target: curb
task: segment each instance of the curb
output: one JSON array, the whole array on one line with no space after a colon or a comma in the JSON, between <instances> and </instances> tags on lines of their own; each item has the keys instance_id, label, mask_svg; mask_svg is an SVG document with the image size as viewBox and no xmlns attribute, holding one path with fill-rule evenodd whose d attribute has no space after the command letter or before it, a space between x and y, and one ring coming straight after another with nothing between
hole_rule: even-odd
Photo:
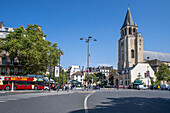
<instances>
[{"instance_id":1,"label":"curb","mask_svg":"<svg viewBox=\"0 0 170 113\"><path fill-rule=\"evenodd\" d=\"M5 91L1 92L0 90L0 93L44 93L49 91Z\"/></svg>"},{"instance_id":2,"label":"curb","mask_svg":"<svg viewBox=\"0 0 170 113\"><path fill-rule=\"evenodd\" d=\"M44 90L46 91L3 91L1 92L0 90L0 95L2 92L2 94L6 93L10 94L9 93L13 94L16 93L56 93L63 94L61 93L65 94L76 93L94 93L97 91L71 91L67 92L59 91L60 92L53 91L49 91L51 92Z\"/></svg>"}]
</instances>

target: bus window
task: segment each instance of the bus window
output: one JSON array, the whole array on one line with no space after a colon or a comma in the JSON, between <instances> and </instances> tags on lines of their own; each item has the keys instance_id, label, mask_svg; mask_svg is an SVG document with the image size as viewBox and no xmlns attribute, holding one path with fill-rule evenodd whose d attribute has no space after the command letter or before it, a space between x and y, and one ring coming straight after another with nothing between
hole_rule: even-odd
<instances>
[{"instance_id":1,"label":"bus window","mask_svg":"<svg viewBox=\"0 0 170 113\"><path fill-rule=\"evenodd\" d=\"M14 81L10 81L9 80L8 85L12 85L12 82Z\"/></svg>"},{"instance_id":2,"label":"bus window","mask_svg":"<svg viewBox=\"0 0 170 113\"><path fill-rule=\"evenodd\" d=\"M3 85L7 85L8 83L8 81L3 81Z\"/></svg>"},{"instance_id":3,"label":"bus window","mask_svg":"<svg viewBox=\"0 0 170 113\"><path fill-rule=\"evenodd\" d=\"M34 85L34 82L28 81L28 85Z\"/></svg>"},{"instance_id":4,"label":"bus window","mask_svg":"<svg viewBox=\"0 0 170 113\"><path fill-rule=\"evenodd\" d=\"M38 82L36 80L35 85L38 85Z\"/></svg>"},{"instance_id":5,"label":"bus window","mask_svg":"<svg viewBox=\"0 0 170 113\"><path fill-rule=\"evenodd\" d=\"M44 86L43 82L38 82L38 85L43 86Z\"/></svg>"},{"instance_id":6,"label":"bus window","mask_svg":"<svg viewBox=\"0 0 170 113\"><path fill-rule=\"evenodd\" d=\"M20 85L20 81L15 81L15 85Z\"/></svg>"},{"instance_id":7,"label":"bus window","mask_svg":"<svg viewBox=\"0 0 170 113\"><path fill-rule=\"evenodd\" d=\"M25 81L21 81L21 85L27 85L27 82Z\"/></svg>"}]
</instances>

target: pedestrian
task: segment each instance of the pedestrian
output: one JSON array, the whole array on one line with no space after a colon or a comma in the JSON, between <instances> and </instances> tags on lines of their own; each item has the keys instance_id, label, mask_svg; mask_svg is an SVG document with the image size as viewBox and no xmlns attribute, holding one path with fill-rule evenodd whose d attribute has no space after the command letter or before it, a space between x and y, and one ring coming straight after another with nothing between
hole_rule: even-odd
<instances>
[{"instance_id":1,"label":"pedestrian","mask_svg":"<svg viewBox=\"0 0 170 113\"><path fill-rule=\"evenodd\" d=\"M160 89L160 85L158 85L158 89Z\"/></svg>"},{"instance_id":2,"label":"pedestrian","mask_svg":"<svg viewBox=\"0 0 170 113\"><path fill-rule=\"evenodd\" d=\"M65 90L68 90L68 84L65 85Z\"/></svg>"},{"instance_id":3,"label":"pedestrian","mask_svg":"<svg viewBox=\"0 0 170 113\"><path fill-rule=\"evenodd\" d=\"M82 87L82 91L84 91L84 84Z\"/></svg>"},{"instance_id":4,"label":"pedestrian","mask_svg":"<svg viewBox=\"0 0 170 113\"><path fill-rule=\"evenodd\" d=\"M89 90L91 87L91 85L89 85Z\"/></svg>"},{"instance_id":5,"label":"pedestrian","mask_svg":"<svg viewBox=\"0 0 170 113\"><path fill-rule=\"evenodd\" d=\"M65 89L65 85L63 85L63 92Z\"/></svg>"},{"instance_id":6,"label":"pedestrian","mask_svg":"<svg viewBox=\"0 0 170 113\"><path fill-rule=\"evenodd\" d=\"M71 91L72 89L72 85L71 84L69 88L70 88Z\"/></svg>"},{"instance_id":7,"label":"pedestrian","mask_svg":"<svg viewBox=\"0 0 170 113\"><path fill-rule=\"evenodd\" d=\"M86 85L84 85L84 90L86 90Z\"/></svg>"},{"instance_id":8,"label":"pedestrian","mask_svg":"<svg viewBox=\"0 0 170 113\"><path fill-rule=\"evenodd\" d=\"M119 89L119 85L117 85L117 91Z\"/></svg>"},{"instance_id":9,"label":"pedestrian","mask_svg":"<svg viewBox=\"0 0 170 113\"><path fill-rule=\"evenodd\" d=\"M57 84L56 89L57 93L59 90L59 86Z\"/></svg>"}]
</instances>

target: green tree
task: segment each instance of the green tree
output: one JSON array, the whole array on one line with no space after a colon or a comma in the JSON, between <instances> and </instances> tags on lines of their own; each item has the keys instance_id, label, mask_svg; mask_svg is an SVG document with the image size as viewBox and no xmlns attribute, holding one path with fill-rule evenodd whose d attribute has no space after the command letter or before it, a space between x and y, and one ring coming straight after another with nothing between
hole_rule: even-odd
<instances>
[{"instance_id":1,"label":"green tree","mask_svg":"<svg viewBox=\"0 0 170 113\"><path fill-rule=\"evenodd\" d=\"M156 74L157 80L160 84L160 81L169 81L170 79L170 71L168 67L169 66L164 65L166 64L162 64L159 66L159 70Z\"/></svg>"},{"instance_id":2,"label":"green tree","mask_svg":"<svg viewBox=\"0 0 170 113\"><path fill-rule=\"evenodd\" d=\"M151 81L151 85L155 85L155 83L153 79L153 77L149 77Z\"/></svg>"},{"instance_id":3,"label":"green tree","mask_svg":"<svg viewBox=\"0 0 170 113\"><path fill-rule=\"evenodd\" d=\"M89 74L89 81L90 85L92 83L97 83L98 78L97 78L95 74ZM87 80L87 76L86 75L85 80Z\"/></svg>"},{"instance_id":4,"label":"green tree","mask_svg":"<svg viewBox=\"0 0 170 113\"><path fill-rule=\"evenodd\" d=\"M51 44L53 43L50 43L51 47L50 45L50 52L48 54L48 66L52 67L57 66L58 66L59 62L60 56L64 54L63 51L59 50L57 44L58 43Z\"/></svg>"},{"instance_id":5,"label":"green tree","mask_svg":"<svg viewBox=\"0 0 170 113\"><path fill-rule=\"evenodd\" d=\"M97 82L98 81L101 83L100 86L108 85L107 84L106 76L105 75L101 73L97 73L96 76L98 78Z\"/></svg>"},{"instance_id":6,"label":"green tree","mask_svg":"<svg viewBox=\"0 0 170 113\"><path fill-rule=\"evenodd\" d=\"M98 81L102 81L106 79L106 76L105 75L101 73L97 73L96 76L98 77Z\"/></svg>"},{"instance_id":7,"label":"green tree","mask_svg":"<svg viewBox=\"0 0 170 113\"><path fill-rule=\"evenodd\" d=\"M143 78L142 76L139 72L138 75L136 79L137 80L143 81L140 79L144 79Z\"/></svg>"},{"instance_id":8,"label":"green tree","mask_svg":"<svg viewBox=\"0 0 170 113\"><path fill-rule=\"evenodd\" d=\"M58 62L58 58L60 58L56 54L58 51L56 42L55 44L53 44L49 41L44 40L44 38L47 36L41 30L38 25L28 25L27 29L22 26L19 28L14 29L14 32L10 32L5 39L2 44L1 49L5 50L9 53L9 57L12 58L17 58L20 63L21 61L21 63L23 67L23 73L24 75L31 74L43 74L47 71L47 67L50 66L56 65Z\"/></svg>"},{"instance_id":9,"label":"green tree","mask_svg":"<svg viewBox=\"0 0 170 113\"><path fill-rule=\"evenodd\" d=\"M65 83L69 80L68 77L68 76L66 72L62 73L62 69L60 69L60 82L60 86L63 85L63 75L64 77L64 83ZM58 82L59 81L59 77L56 77L56 82Z\"/></svg>"}]
</instances>

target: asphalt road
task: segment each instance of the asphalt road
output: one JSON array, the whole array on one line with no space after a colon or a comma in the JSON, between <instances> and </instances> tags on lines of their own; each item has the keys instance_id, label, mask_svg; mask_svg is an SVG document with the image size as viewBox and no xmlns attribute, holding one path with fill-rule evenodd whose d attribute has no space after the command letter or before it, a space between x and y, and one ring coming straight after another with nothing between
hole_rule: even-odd
<instances>
[{"instance_id":1,"label":"asphalt road","mask_svg":"<svg viewBox=\"0 0 170 113\"><path fill-rule=\"evenodd\" d=\"M170 113L170 91L153 91L149 90L145 91L131 90L98 90L95 92L75 92L65 93L67 92L62 93L62 92L58 93L54 92L48 93L30 93L18 94L18 93L10 95L8 94L6 95L4 94L0 96L0 113Z\"/></svg>"}]
</instances>

